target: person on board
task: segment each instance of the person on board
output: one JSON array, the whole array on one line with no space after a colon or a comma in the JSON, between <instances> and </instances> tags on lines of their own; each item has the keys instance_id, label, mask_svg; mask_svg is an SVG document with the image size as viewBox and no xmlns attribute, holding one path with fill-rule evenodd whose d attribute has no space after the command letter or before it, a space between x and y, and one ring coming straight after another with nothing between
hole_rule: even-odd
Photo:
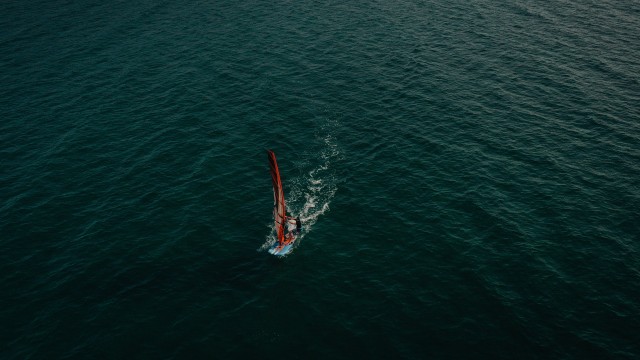
<instances>
[{"instance_id":1,"label":"person on board","mask_svg":"<svg viewBox=\"0 0 640 360\"><path fill-rule=\"evenodd\" d=\"M299 234L301 230L301 222L299 217L294 218L292 217L288 217L287 220L288 224L295 225L295 227L293 230L289 231L295 235Z\"/></svg>"}]
</instances>

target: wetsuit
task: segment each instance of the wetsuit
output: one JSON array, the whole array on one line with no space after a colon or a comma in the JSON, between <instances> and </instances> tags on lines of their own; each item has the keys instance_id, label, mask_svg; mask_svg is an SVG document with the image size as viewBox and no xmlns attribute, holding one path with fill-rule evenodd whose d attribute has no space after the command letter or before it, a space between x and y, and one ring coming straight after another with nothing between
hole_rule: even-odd
<instances>
[{"instance_id":1,"label":"wetsuit","mask_svg":"<svg viewBox=\"0 0 640 360\"><path fill-rule=\"evenodd\" d=\"M298 235L300 233L301 229L301 222L299 217L296 217L295 219L296 223L296 227L295 231Z\"/></svg>"}]
</instances>

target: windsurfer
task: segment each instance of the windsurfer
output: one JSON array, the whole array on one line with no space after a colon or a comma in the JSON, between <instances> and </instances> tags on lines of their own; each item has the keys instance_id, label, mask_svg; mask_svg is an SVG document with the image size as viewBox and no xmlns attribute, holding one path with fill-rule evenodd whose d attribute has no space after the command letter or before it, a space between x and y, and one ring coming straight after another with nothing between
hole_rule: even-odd
<instances>
[{"instance_id":1,"label":"windsurfer","mask_svg":"<svg viewBox=\"0 0 640 360\"><path fill-rule=\"evenodd\" d=\"M301 230L301 222L299 217L294 218L292 217L287 217L287 223L295 227L294 229L289 232L293 233L295 235L299 234Z\"/></svg>"}]
</instances>

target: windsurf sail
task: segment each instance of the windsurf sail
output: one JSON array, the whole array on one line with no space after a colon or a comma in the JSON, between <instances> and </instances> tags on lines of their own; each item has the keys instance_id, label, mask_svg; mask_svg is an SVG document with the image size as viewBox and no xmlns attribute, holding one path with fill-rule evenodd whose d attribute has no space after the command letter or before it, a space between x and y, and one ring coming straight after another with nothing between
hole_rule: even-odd
<instances>
[{"instance_id":1,"label":"windsurf sail","mask_svg":"<svg viewBox=\"0 0 640 360\"><path fill-rule=\"evenodd\" d=\"M286 212L284 195L282 187L282 183L279 171L275 154L272 150L267 150L274 195L274 218L278 241L281 246L285 240L285 234Z\"/></svg>"}]
</instances>

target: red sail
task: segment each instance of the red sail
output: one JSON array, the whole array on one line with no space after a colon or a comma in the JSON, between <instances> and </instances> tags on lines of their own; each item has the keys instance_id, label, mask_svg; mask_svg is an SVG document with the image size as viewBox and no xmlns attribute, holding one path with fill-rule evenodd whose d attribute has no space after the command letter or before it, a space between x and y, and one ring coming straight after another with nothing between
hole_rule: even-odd
<instances>
[{"instance_id":1,"label":"red sail","mask_svg":"<svg viewBox=\"0 0 640 360\"><path fill-rule=\"evenodd\" d=\"M284 195L282 188L282 184L278 167L275 154L272 150L267 150L274 193L274 217L276 230L279 243L282 244L285 238L284 234L285 230L285 215L286 213Z\"/></svg>"}]
</instances>

